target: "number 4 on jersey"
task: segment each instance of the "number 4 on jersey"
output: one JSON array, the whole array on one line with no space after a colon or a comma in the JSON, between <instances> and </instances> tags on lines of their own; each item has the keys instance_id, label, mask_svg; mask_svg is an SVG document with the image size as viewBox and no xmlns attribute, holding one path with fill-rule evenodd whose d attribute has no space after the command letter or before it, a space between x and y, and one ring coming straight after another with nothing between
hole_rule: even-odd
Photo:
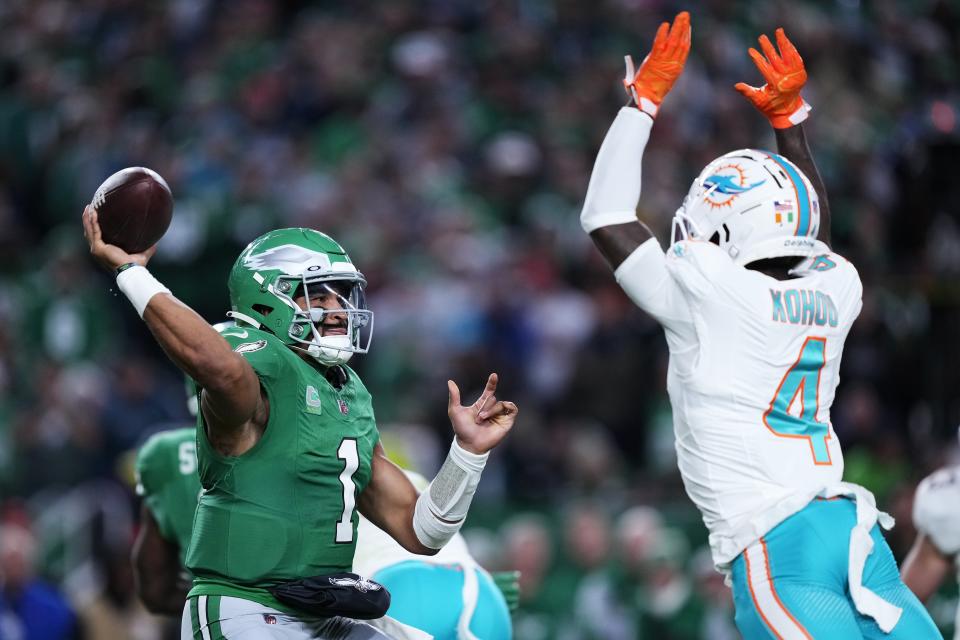
<instances>
[{"instance_id":1,"label":"number 4 on jersey","mask_svg":"<svg viewBox=\"0 0 960 640\"><path fill-rule=\"evenodd\" d=\"M797 361L786 373L780 383L768 409L763 416L764 423L770 431L781 437L806 438L810 443L815 465L832 465L827 440L830 436L828 425L816 421L819 404L819 390L820 374L825 363L826 351L826 338L818 337L808 337L804 343ZM801 404L799 416L791 414L789 410L798 397Z\"/></svg>"}]
</instances>

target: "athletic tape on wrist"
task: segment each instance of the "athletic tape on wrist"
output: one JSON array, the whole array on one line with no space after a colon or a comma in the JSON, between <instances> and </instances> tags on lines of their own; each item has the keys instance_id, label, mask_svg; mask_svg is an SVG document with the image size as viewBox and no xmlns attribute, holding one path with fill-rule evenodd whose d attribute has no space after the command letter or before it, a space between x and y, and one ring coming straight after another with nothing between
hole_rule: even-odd
<instances>
[{"instance_id":1,"label":"athletic tape on wrist","mask_svg":"<svg viewBox=\"0 0 960 640\"><path fill-rule=\"evenodd\" d=\"M787 118L794 125L799 124L807 119L812 107L805 101L803 101L800 107Z\"/></svg>"},{"instance_id":2,"label":"athletic tape on wrist","mask_svg":"<svg viewBox=\"0 0 960 640\"><path fill-rule=\"evenodd\" d=\"M424 546L434 549L442 548L461 527L468 511L489 454L474 454L462 449L454 438L446 460L434 479L417 500L413 522L414 530L419 540Z\"/></svg>"},{"instance_id":3,"label":"athletic tape on wrist","mask_svg":"<svg viewBox=\"0 0 960 640\"><path fill-rule=\"evenodd\" d=\"M142 318L146 307L152 297L159 293L170 293L169 289L160 283L145 267L137 265L124 270L117 275L116 281L119 288L129 300Z\"/></svg>"},{"instance_id":4,"label":"athletic tape on wrist","mask_svg":"<svg viewBox=\"0 0 960 640\"><path fill-rule=\"evenodd\" d=\"M659 108L657 104L645 97L641 97L636 102L638 109L654 118L656 117Z\"/></svg>"}]
</instances>

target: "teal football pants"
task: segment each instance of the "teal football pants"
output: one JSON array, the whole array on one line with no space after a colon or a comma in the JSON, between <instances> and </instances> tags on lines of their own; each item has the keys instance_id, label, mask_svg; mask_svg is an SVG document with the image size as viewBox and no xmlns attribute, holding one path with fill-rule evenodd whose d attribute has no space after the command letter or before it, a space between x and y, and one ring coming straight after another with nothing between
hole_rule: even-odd
<instances>
[{"instance_id":1,"label":"teal football pants","mask_svg":"<svg viewBox=\"0 0 960 640\"><path fill-rule=\"evenodd\" d=\"M856 522L855 502L845 498L826 500L816 499L801 511L786 519L738 557L732 567L736 622L745 640L776 639L848 640L861 638L899 640L943 639L924 607L900 579L895 560L877 525L870 533L875 545L867 559L863 574L863 585L904 611L891 633L884 633L872 618L862 615L856 610L848 589L848 577L850 533Z\"/></svg>"},{"instance_id":2,"label":"teal football pants","mask_svg":"<svg viewBox=\"0 0 960 640\"><path fill-rule=\"evenodd\" d=\"M436 640L462 640L457 630L464 607L464 569L458 565L437 565L415 560L410 560L387 567L377 572L372 578L385 586L391 592L391 604L387 615L405 624L432 634ZM478 569L469 569L475 572L478 584L475 609L469 623L469 632L478 640L511 640L512 636L510 615L505 600L488 573Z\"/></svg>"}]
</instances>

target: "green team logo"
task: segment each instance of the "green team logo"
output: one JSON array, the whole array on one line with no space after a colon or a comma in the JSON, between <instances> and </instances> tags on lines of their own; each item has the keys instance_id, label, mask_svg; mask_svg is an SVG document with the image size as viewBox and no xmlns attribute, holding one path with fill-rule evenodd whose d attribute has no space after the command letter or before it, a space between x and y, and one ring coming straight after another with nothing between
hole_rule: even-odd
<instances>
[{"instance_id":1,"label":"green team logo","mask_svg":"<svg viewBox=\"0 0 960 640\"><path fill-rule=\"evenodd\" d=\"M241 354L246 353L250 353L261 350L267 346L267 340L259 340L251 343L244 343L239 345L234 348L234 351Z\"/></svg>"},{"instance_id":2,"label":"green team logo","mask_svg":"<svg viewBox=\"0 0 960 640\"><path fill-rule=\"evenodd\" d=\"M321 400L318 391L311 385L306 387L305 402L306 412L319 415L322 413Z\"/></svg>"}]
</instances>

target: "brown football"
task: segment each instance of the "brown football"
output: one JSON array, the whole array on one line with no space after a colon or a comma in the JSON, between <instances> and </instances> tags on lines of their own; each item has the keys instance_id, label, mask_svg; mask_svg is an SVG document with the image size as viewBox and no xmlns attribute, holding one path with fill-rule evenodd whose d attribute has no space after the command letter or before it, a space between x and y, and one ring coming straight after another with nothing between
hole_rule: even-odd
<instances>
[{"instance_id":1,"label":"brown football","mask_svg":"<svg viewBox=\"0 0 960 640\"><path fill-rule=\"evenodd\" d=\"M108 177L95 192L91 203L97 211L99 224L104 242L115 245L130 253L140 253L158 242L168 228L171 221L173 205L172 194L165 180L157 173L145 167L128 167Z\"/></svg>"}]
</instances>

